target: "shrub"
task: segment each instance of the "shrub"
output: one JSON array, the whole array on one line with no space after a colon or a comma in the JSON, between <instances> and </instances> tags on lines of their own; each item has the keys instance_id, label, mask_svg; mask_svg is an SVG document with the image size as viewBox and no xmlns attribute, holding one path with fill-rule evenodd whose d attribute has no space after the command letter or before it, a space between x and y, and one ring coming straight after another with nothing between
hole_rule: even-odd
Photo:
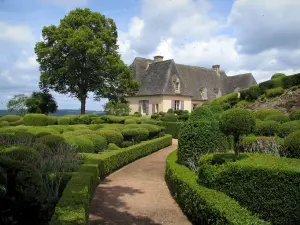
<instances>
[{"instance_id":1,"label":"shrub","mask_svg":"<svg viewBox=\"0 0 300 225\"><path fill-rule=\"evenodd\" d=\"M101 124L105 123L105 121L99 117L100 118L94 118L91 123L92 124Z\"/></svg>"},{"instance_id":2,"label":"shrub","mask_svg":"<svg viewBox=\"0 0 300 225\"><path fill-rule=\"evenodd\" d=\"M193 224L220 224L243 225L254 225L271 224L259 219L246 209L240 206L239 203L232 199L227 195L221 192L201 186L197 182L197 175L184 166L177 164L177 160L176 151L168 156L166 164L166 172L165 179L172 195Z\"/></svg>"},{"instance_id":3,"label":"shrub","mask_svg":"<svg viewBox=\"0 0 300 225\"><path fill-rule=\"evenodd\" d=\"M300 130L300 119L299 121L295 120L296 121L287 122L280 125L279 130L279 136L281 137L285 137L289 135L289 134L294 132L298 130Z\"/></svg>"},{"instance_id":4,"label":"shrub","mask_svg":"<svg viewBox=\"0 0 300 225\"><path fill-rule=\"evenodd\" d=\"M81 136L87 138L92 141L94 148L94 152L96 153L104 151L107 147L108 144L107 143L106 138L100 135L94 134L85 134L87 135L83 135Z\"/></svg>"},{"instance_id":5,"label":"shrub","mask_svg":"<svg viewBox=\"0 0 300 225\"><path fill-rule=\"evenodd\" d=\"M213 104L214 105L210 105L209 108L213 114L220 114L224 112L223 108L221 106Z\"/></svg>"},{"instance_id":6,"label":"shrub","mask_svg":"<svg viewBox=\"0 0 300 225\"><path fill-rule=\"evenodd\" d=\"M0 128L3 127L8 126L11 124L9 122L5 121L0 121Z\"/></svg>"},{"instance_id":7,"label":"shrub","mask_svg":"<svg viewBox=\"0 0 300 225\"><path fill-rule=\"evenodd\" d=\"M294 75L287 76L283 78L282 77L283 87L284 88L286 89L291 87L300 85L300 74L296 74Z\"/></svg>"},{"instance_id":8,"label":"shrub","mask_svg":"<svg viewBox=\"0 0 300 225\"><path fill-rule=\"evenodd\" d=\"M16 145L20 144L29 145L35 140L35 135L25 131L14 131L16 132L8 131L5 132L5 131L0 133L0 138L1 140L0 145Z\"/></svg>"},{"instance_id":9,"label":"shrub","mask_svg":"<svg viewBox=\"0 0 300 225\"><path fill-rule=\"evenodd\" d=\"M91 122L91 117L88 115L80 115L78 119L78 124L90 124Z\"/></svg>"},{"instance_id":10,"label":"shrub","mask_svg":"<svg viewBox=\"0 0 300 225\"><path fill-rule=\"evenodd\" d=\"M154 120L150 119L143 119L142 121L141 119L141 124L148 124L162 126L163 125L163 121Z\"/></svg>"},{"instance_id":11,"label":"shrub","mask_svg":"<svg viewBox=\"0 0 300 225\"><path fill-rule=\"evenodd\" d=\"M239 101L238 97L238 93L234 92L229 94L228 94L213 100L212 103L212 104L216 104L221 106L224 110L226 110L230 108L235 105Z\"/></svg>"},{"instance_id":12,"label":"shrub","mask_svg":"<svg viewBox=\"0 0 300 225\"><path fill-rule=\"evenodd\" d=\"M52 149L54 151L60 147L66 147L67 145L66 141L65 141L64 137L57 135L46 135L42 137L41 137L36 140L36 143L41 143L46 145Z\"/></svg>"},{"instance_id":13,"label":"shrub","mask_svg":"<svg viewBox=\"0 0 300 225\"><path fill-rule=\"evenodd\" d=\"M256 124L256 129L255 133L258 135L267 136L274 136L278 134L279 134L279 123L275 121L261 121Z\"/></svg>"},{"instance_id":14,"label":"shrub","mask_svg":"<svg viewBox=\"0 0 300 225\"><path fill-rule=\"evenodd\" d=\"M172 113L167 113L163 116L162 120L166 122L176 122L178 120L178 116L176 114Z\"/></svg>"},{"instance_id":15,"label":"shrub","mask_svg":"<svg viewBox=\"0 0 300 225\"><path fill-rule=\"evenodd\" d=\"M243 100L245 100L252 101L258 99L261 94L263 94L263 92L259 86L258 85L254 85L256 86L253 86L247 89L241 90L241 97L239 97Z\"/></svg>"},{"instance_id":16,"label":"shrub","mask_svg":"<svg viewBox=\"0 0 300 225\"><path fill-rule=\"evenodd\" d=\"M58 117L56 116L49 116L47 117L48 121L48 125L55 125L58 123L57 119L58 121Z\"/></svg>"},{"instance_id":17,"label":"shrub","mask_svg":"<svg viewBox=\"0 0 300 225\"><path fill-rule=\"evenodd\" d=\"M92 141L90 139L83 136L71 136L67 135L65 138L66 142L70 145L75 152L86 153L94 153L94 145Z\"/></svg>"},{"instance_id":18,"label":"shrub","mask_svg":"<svg viewBox=\"0 0 300 225\"><path fill-rule=\"evenodd\" d=\"M281 73L276 73L271 77L272 81L274 79L282 78L286 76L285 74Z\"/></svg>"},{"instance_id":19,"label":"shrub","mask_svg":"<svg viewBox=\"0 0 300 225\"><path fill-rule=\"evenodd\" d=\"M18 115L6 115L2 117L0 117L0 121L15 122L21 119L22 119L22 117Z\"/></svg>"},{"instance_id":20,"label":"shrub","mask_svg":"<svg viewBox=\"0 0 300 225\"><path fill-rule=\"evenodd\" d=\"M69 131L62 134L65 136L67 135L76 136L89 134L93 134L96 133L92 130L87 129L83 129L81 130Z\"/></svg>"},{"instance_id":21,"label":"shrub","mask_svg":"<svg viewBox=\"0 0 300 225\"><path fill-rule=\"evenodd\" d=\"M220 120L220 127L223 132L228 135L233 135L235 139L235 143L237 143L240 136L252 133L255 129L255 119L251 112L245 109L235 108L224 112L221 117Z\"/></svg>"},{"instance_id":22,"label":"shrub","mask_svg":"<svg viewBox=\"0 0 300 225\"><path fill-rule=\"evenodd\" d=\"M258 214L262 218L269 221L273 224L300 224L300 194L299 190L300 182L300 173L298 160L294 159L283 158L265 154L243 154L240 160L234 161L232 160L217 166L214 162L216 158L229 158L231 154L212 154L200 158L199 179L200 184L207 186L208 188L212 188L225 193L238 201L240 205L246 207L253 212Z\"/></svg>"},{"instance_id":23,"label":"shrub","mask_svg":"<svg viewBox=\"0 0 300 225\"><path fill-rule=\"evenodd\" d=\"M213 115L211 111L208 107L200 107L202 106L198 107L192 111L189 119L191 121L208 120L209 120L213 119Z\"/></svg>"},{"instance_id":24,"label":"shrub","mask_svg":"<svg viewBox=\"0 0 300 225\"><path fill-rule=\"evenodd\" d=\"M174 111L171 107L170 109L168 109L167 113L174 113Z\"/></svg>"},{"instance_id":25,"label":"shrub","mask_svg":"<svg viewBox=\"0 0 300 225\"><path fill-rule=\"evenodd\" d=\"M37 164L41 158L39 152L32 148L20 145L18 146L14 146L7 148L4 150L0 151L0 157L3 156L9 157L10 158L14 160L16 160L29 164Z\"/></svg>"},{"instance_id":26,"label":"shrub","mask_svg":"<svg viewBox=\"0 0 300 225\"><path fill-rule=\"evenodd\" d=\"M154 113L150 116L152 117L150 118L155 120L159 119L160 115L158 113Z\"/></svg>"},{"instance_id":27,"label":"shrub","mask_svg":"<svg viewBox=\"0 0 300 225\"><path fill-rule=\"evenodd\" d=\"M285 148L286 156L292 158L300 158L300 131L298 130L288 135L285 140L284 144Z\"/></svg>"},{"instance_id":28,"label":"shrub","mask_svg":"<svg viewBox=\"0 0 300 225\"><path fill-rule=\"evenodd\" d=\"M179 134L180 128L181 127L183 123L181 122L166 122L162 125L165 127L165 133L167 134L171 134L173 138L177 139L179 138Z\"/></svg>"},{"instance_id":29,"label":"shrub","mask_svg":"<svg viewBox=\"0 0 300 225\"><path fill-rule=\"evenodd\" d=\"M284 114L281 111L273 109L260 109L258 110L257 110L253 113L256 119L263 120L265 120L266 117L271 115Z\"/></svg>"},{"instance_id":30,"label":"shrub","mask_svg":"<svg viewBox=\"0 0 300 225\"><path fill-rule=\"evenodd\" d=\"M23 125L23 118L17 121L11 122L8 124L11 126L16 126Z\"/></svg>"},{"instance_id":31,"label":"shrub","mask_svg":"<svg viewBox=\"0 0 300 225\"><path fill-rule=\"evenodd\" d=\"M163 117L166 113L162 111L158 113L160 114L159 115Z\"/></svg>"},{"instance_id":32,"label":"shrub","mask_svg":"<svg viewBox=\"0 0 300 225\"><path fill-rule=\"evenodd\" d=\"M121 142L122 143L124 139L121 133L117 131L111 130L100 130L96 131L96 133L101 135L105 137L108 143L113 143L117 145L117 146L121 146Z\"/></svg>"},{"instance_id":33,"label":"shrub","mask_svg":"<svg viewBox=\"0 0 300 225\"><path fill-rule=\"evenodd\" d=\"M69 117L59 117L57 121L58 123L58 125L70 125L71 123L71 118Z\"/></svg>"},{"instance_id":34,"label":"shrub","mask_svg":"<svg viewBox=\"0 0 300 225\"><path fill-rule=\"evenodd\" d=\"M160 127L156 125L148 124L144 124L144 123L140 125L139 128L144 128L148 130L149 132L149 137L150 139L158 137L159 133L162 131L162 127Z\"/></svg>"},{"instance_id":35,"label":"shrub","mask_svg":"<svg viewBox=\"0 0 300 225\"><path fill-rule=\"evenodd\" d=\"M48 119L46 115L42 114L26 114L23 118L24 125L29 126L47 126L48 124Z\"/></svg>"},{"instance_id":36,"label":"shrub","mask_svg":"<svg viewBox=\"0 0 300 225\"><path fill-rule=\"evenodd\" d=\"M291 112L289 116L290 120L293 120L291 121L296 120L300 120L300 110L296 110L292 112Z\"/></svg>"},{"instance_id":37,"label":"shrub","mask_svg":"<svg viewBox=\"0 0 300 225\"><path fill-rule=\"evenodd\" d=\"M139 143L139 142L147 140L149 136L149 131L145 128L138 128L134 129L123 129L122 132L123 137L124 135L124 140L127 141L131 141Z\"/></svg>"},{"instance_id":38,"label":"shrub","mask_svg":"<svg viewBox=\"0 0 300 225\"><path fill-rule=\"evenodd\" d=\"M123 124L125 121L125 117L117 116L103 116L102 119L106 120L107 123L119 123Z\"/></svg>"},{"instance_id":39,"label":"shrub","mask_svg":"<svg viewBox=\"0 0 300 225\"><path fill-rule=\"evenodd\" d=\"M121 144L122 148L126 148L131 146L135 144L133 141L123 141L122 146Z\"/></svg>"},{"instance_id":40,"label":"shrub","mask_svg":"<svg viewBox=\"0 0 300 225\"><path fill-rule=\"evenodd\" d=\"M274 121L278 121L276 122L283 123L288 122L290 121L288 116L283 114L278 114L276 115L271 115L266 117L265 120L266 121L270 121L268 120Z\"/></svg>"},{"instance_id":41,"label":"shrub","mask_svg":"<svg viewBox=\"0 0 300 225\"><path fill-rule=\"evenodd\" d=\"M127 124L136 124L137 123L135 119L126 119L124 123Z\"/></svg>"},{"instance_id":42,"label":"shrub","mask_svg":"<svg viewBox=\"0 0 300 225\"><path fill-rule=\"evenodd\" d=\"M190 117L188 113L184 113L180 115L179 114L178 119L180 121L187 121L189 118Z\"/></svg>"},{"instance_id":43,"label":"shrub","mask_svg":"<svg viewBox=\"0 0 300 225\"><path fill-rule=\"evenodd\" d=\"M43 156L44 155L50 155L52 152L51 148L47 145L42 143L34 143L32 147L39 152L41 152L39 153Z\"/></svg>"},{"instance_id":44,"label":"shrub","mask_svg":"<svg viewBox=\"0 0 300 225\"><path fill-rule=\"evenodd\" d=\"M137 112L136 113L135 111L134 116L139 117L143 116L142 115L141 113Z\"/></svg>"},{"instance_id":45,"label":"shrub","mask_svg":"<svg viewBox=\"0 0 300 225\"><path fill-rule=\"evenodd\" d=\"M273 85L272 80L269 80L261 83L259 83L259 87L262 93L263 93L268 89L274 88L273 87Z\"/></svg>"},{"instance_id":46,"label":"shrub","mask_svg":"<svg viewBox=\"0 0 300 225\"><path fill-rule=\"evenodd\" d=\"M116 145L117 144L111 143L109 143L108 148L107 146L107 150L118 150L121 148Z\"/></svg>"},{"instance_id":47,"label":"shrub","mask_svg":"<svg viewBox=\"0 0 300 225\"><path fill-rule=\"evenodd\" d=\"M275 88L271 88L273 89L266 90L266 97L271 98L271 97L275 97L283 94L284 93L284 89L281 87L277 87Z\"/></svg>"},{"instance_id":48,"label":"shrub","mask_svg":"<svg viewBox=\"0 0 300 225\"><path fill-rule=\"evenodd\" d=\"M201 156L210 153L220 151L226 151L228 148L228 144L226 136L219 130L219 125L217 121L203 121L190 121L182 125L179 134L178 157L179 162L184 165L189 166L190 161L192 163L196 156Z\"/></svg>"}]
</instances>

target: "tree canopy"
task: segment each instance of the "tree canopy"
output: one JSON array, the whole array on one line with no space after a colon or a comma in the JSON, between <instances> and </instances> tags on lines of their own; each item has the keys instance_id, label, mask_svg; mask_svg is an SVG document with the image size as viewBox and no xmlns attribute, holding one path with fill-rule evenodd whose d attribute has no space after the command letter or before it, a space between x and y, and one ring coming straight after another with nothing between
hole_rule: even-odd
<instances>
[{"instance_id":1,"label":"tree canopy","mask_svg":"<svg viewBox=\"0 0 300 225\"><path fill-rule=\"evenodd\" d=\"M27 98L26 101L27 111L30 113L40 113L48 115L49 113L53 113L56 112L58 107L56 102L51 94L46 90L45 90L41 92L33 92L31 96L32 97Z\"/></svg>"},{"instance_id":2,"label":"tree canopy","mask_svg":"<svg viewBox=\"0 0 300 225\"><path fill-rule=\"evenodd\" d=\"M64 94L69 94L77 98L81 103L81 114L85 113L86 100L89 92L93 92L96 101L102 98L107 98L111 100L124 98L127 94L132 95L137 91L139 86L138 82L133 80L130 68L123 63L118 52L117 37L118 37L116 25L113 20L97 12L93 12L88 9L77 9L73 10L61 20L58 26L51 25L43 28L42 33L43 41L37 43L35 49L40 67L41 74L40 79L40 89L49 88L57 92Z\"/></svg>"},{"instance_id":3,"label":"tree canopy","mask_svg":"<svg viewBox=\"0 0 300 225\"><path fill-rule=\"evenodd\" d=\"M18 95L14 95L12 99L8 101L7 106L7 108L8 112L17 111L17 114L21 116L24 116L26 113L27 112L26 101L28 97L26 95L22 94L16 94Z\"/></svg>"}]
</instances>

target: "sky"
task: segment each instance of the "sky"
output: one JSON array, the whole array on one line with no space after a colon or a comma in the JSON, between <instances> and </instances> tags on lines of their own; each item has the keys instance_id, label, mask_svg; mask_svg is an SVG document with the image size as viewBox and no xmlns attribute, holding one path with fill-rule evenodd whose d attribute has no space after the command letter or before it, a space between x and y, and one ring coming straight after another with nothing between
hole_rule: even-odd
<instances>
[{"instance_id":1,"label":"sky","mask_svg":"<svg viewBox=\"0 0 300 225\"><path fill-rule=\"evenodd\" d=\"M178 63L211 68L212 65L217 64L229 75L252 72L258 83L267 80L276 72L282 72L290 75L300 72L300 1L292 0L155 0L15 0L0 0L0 109L5 109L8 100L16 94L29 94L33 91L38 90L39 68L34 51L35 42L41 41L41 31L43 26L58 25L60 20L71 10L78 8L89 8L93 11L99 12L107 17L114 19L118 29L118 38L119 52L123 61L128 65L132 63L135 57L141 57L152 58L156 55L163 55L165 60L172 59ZM80 109L80 102L70 96L53 93L60 109ZM91 93L86 106L87 110L101 110L107 99L95 102Z\"/></svg>"}]
</instances>

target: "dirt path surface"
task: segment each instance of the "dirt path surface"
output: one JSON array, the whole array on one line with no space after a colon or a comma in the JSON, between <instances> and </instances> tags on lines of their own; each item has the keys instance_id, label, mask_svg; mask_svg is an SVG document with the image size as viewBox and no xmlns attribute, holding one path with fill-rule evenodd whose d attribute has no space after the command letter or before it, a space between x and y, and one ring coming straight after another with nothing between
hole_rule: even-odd
<instances>
[{"instance_id":1,"label":"dirt path surface","mask_svg":"<svg viewBox=\"0 0 300 225\"><path fill-rule=\"evenodd\" d=\"M134 162L113 173L100 183L94 194L91 206L89 218L89 225L96 225L100 224L111 225L157 225L161 224L168 225L190 225L190 223L170 194L164 179L165 165L165 161L168 154L177 148L177 141L173 139L173 145Z\"/></svg>"}]
</instances>

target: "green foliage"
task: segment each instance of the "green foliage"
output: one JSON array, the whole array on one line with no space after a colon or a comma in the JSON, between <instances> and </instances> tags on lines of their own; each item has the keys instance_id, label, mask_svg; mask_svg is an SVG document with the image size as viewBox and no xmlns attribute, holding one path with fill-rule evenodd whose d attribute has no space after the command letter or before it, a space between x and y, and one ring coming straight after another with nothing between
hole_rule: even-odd
<instances>
[{"instance_id":1,"label":"green foliage","mask_svg":"<svg viewBox=\"0 0 300 225\"><path fill-rule=\"evenodd\" d=\"M91 117L88 115L80 115L77 120L77 124L90 124L91 122Z\"/></svg>"},{"instance_id":2,"label":"green foliage","mask_svg":"<svg viewBox=\"0 0 300 225\"><path fill-rule=\"evenodd\" d=\"M104 151L107 147L108 144L107 143L106 138L100 135L94 134L86 134L81 136L87 138L92 141L94 149L94 152L97 153Z\"/></svg>"},{"instance_id":3,"label":"green foliage","mask_svg":"<svg viewBox=\"0 0 300 225\"><path fill-rule=\"evenodd\" d=\"M218 122L213 120L214 121L208 121L201 120L197 121L191 121L187 122L182 125L179 133L178 158L179 162L184 165L189 166L189 162L192 161L197 157L201 157L201 156L209 153L228 150L229 146L228 145L227 137L220 131Z\"/></svg>"},{"instance_id":4,"label":"green foliage","mask_svg":"<svg viewBox=\"0 0 300 225\"><path fill-rule=\"evenodd\" d=\"M139 121L143 124L149 124L161 126L163 125L163 121L158 121L146 118L142 120Z\"/></svg>"},{"instance_id":5,"label":"green foliage","mask_svg":"<svg viewBox=\"0 0 300 225\"><path fill-rule=\"evenodd\" d=\"M160 118L160 115L158 113L154 113L151 115L151 119L152 119L156 120Z\"/></svg>"},{"instance_id":6,"label":"green foliage","mask_svg":"<svg viewBox=\"0 0 300 225\"><path fill-rule=\"evenodd\" d=\"M54 151L59 148L62 147L67 147L67 144L64 138L64 137L57 135L46 135L41 137L36 140L36 143L41 143L46 145L52 149Z\"/></svg>"},{"instance_id":7,"label":"green foliage","mask_svg":"<svg viewBox=\"0 0 300 225\"><path fill-rule=\"evenodd\" d=\"M29 164L33 165L38 163L41 159L39 152L32 148L20 145L18 146L14 146L7 148L4 150L0 151L0 157L3 156L7 157L11 159L16 160Z\"/></svg>"},{"instance_id":8,"label":"green foliage","mask_svg":"<svg viewBox=\"0 0 300 225\"><path fill-rule=\"evenodd\" d=\"M139 142L147 140L149 137L149 131L145 128L138 128L132 129L126 128L122 130L122 134L124 138L125 141L133 141L135 143L139 143Z\"/></svg>"},{"instance_id":9,"label":"green foliage","mask_svg":"<svg viewBox=\"0 0 300 225\"><path fill-rule=\"evenodd\" d=\"M263 120L265 120L265 118L271 115L284 114L281 111L273 109L258 109L260 110L256 110L253 114L254 115L256 119Z\"/></svg>"},{"instance_id":10,"label":"green foliage","mask_svg":"<svg viewBox=\"0 0 300 225\"><path fill-rule=\"evenodd\" d=\"M253 86L247 89L241 90L241 97L240 95L241 100L253 101L254 100L258 99L261 94L263 94L263 92L259 86L258 85L254 85L256 86Z\"/></svg>"},{"instance_id":11,"label":"green foliage","mask_svg":"<svg viewBox=\"0 0 300 225\"><path fill-rule=\"evenodd\" d=\"M221 106L224 110L226 110L232 107L236 104L237 104L238 100L239 100L238 97L238 93L234 92L229 94L228 94L215 99L212 102L212 104L216 104Z\"/></svg>"},{"instance_id":12,"label":"green foliage","mask_svg":"<svg viewBox=\"0 0 300 225\"><path fill-rule=\"evenodd\" d=\"M274 121L278 121L276 122L283 123L288 122L290 121L288 116L283 114L278 114L274 115L270 115L265 118L265 121L270 121L268 120Z\"/></svg>"},{"instance_id":13,"label":"green foliage","mask_svg":"<svg viewBox=\"0 0 300 225\"><path fill-rule=\"evenodd\" d=\"M81 114L85 114L86 99L89 92L94 92L97 101L101 98L116 99L123 97L125 94L132 95L138 90L139 83L133 80L131 70L122 62L118 53L117 36L117 27L113 20L97 12L93 12L88 9L82 9L78 8L69 12L60 22L58 26L53 25L43 28L42 33L43 41L36 43L35 50L41 71L40 84L40 88L49 88L62 94L69 93L81 101Z\"/></svg>"},{"instance_id":14,"label":"green foliage","mask_svg":"<svg viewBox=\"0 0 300 225\"><path fill-rule=\"evenodd\" d=\"M104 111L109 115L120 116L125 116L129 115L130 111L130 107L128 103L115 102L111 101L109 102L107 102L104 107Z\"/></svg>"},{"instance_id":15,"label":"green foliage","mask_svg":"<svg viewBox=\"0 0 300 225\"><path fill-rule=\"evenodd\" d=\"M25 115L27 111L26 104L25 104L28 97L26 95L22 94L17 94L19 95L14 95L12 99L9 100L7 104L7 108L8 112L17 111L17 114L21 116L23 116ZM14 121L8 121L11 122L16 122Z\"/></svg>"},{"instance_id":16,"label":"green foliage","mask_svg":"<svg viewBox=\"0 0 300 225\"><path fill-rule=\"evenodd\" d=\"M171 113L170 112L166 113L163 117L162 120L166 122L177 122L178 118L178 117L175 113Z\"/></svg>"},{"instance_id":17,"label":"green foliage","mask_svg":"<svg viewBox=\"0 0 300 225\"><path fill-rule=\"evenodd\" d=\"M259 83L259 87L262 93L263 93L268 89L274 88L273 85L272 80L267 80L269 81L264 81L266 82Z\"/></svg>"},{"instance_id":18,"label":"green foliage","mask_svg":"<svg viewBox=\"0 0 300 225\"><path fill-rule=\"evenodd\" d=\"M26 99L25 104L26 104L27 110L30 113L39 113L48 115L50 113L54 113L56 112L58 107L56 102L52 95L50 94L48 90L47 91L46 89L41 92L33 92L30 97Z\"/></svg>"},{"instance_id":19,"label":"green foliage","mask_svg":"<svg viewBox=\"0 0 300 225\"><path fill-rule=\"evenodd\" d=\"M200 159L199 178L199 183L227 194L238 201L240 205L245 207L257 214L262 218L269 221L273 224L299 224L300 220L300 207L298 203L300 202L300 194L299 190L300 182L300 173L298 160L294 159L283 158L265 154L246 154L241 155L240 159L236 161L232 160L220 165L214 164L215 158L228 158L231 153L223 154L207 155Z\"/></svg>"},{"instance_id":20,"label":"green foliage","mask_svg":"<svg viewBox=\"0 0 300 225\"><path fill-rule=\"evenodd\" d=\"M137 122L137 120L133 119L126 119L124 123L127 124L136 124Z\"/></svg>"},{"instance_id":21,"label":"green foliage","mask_svg":"<svg viewBox=\"0 0 300 225\"><path fill-rule=\"evenodd\" d=\"M158 137L160 132L161 132L163 128L159 126L151 124L143 124L145 123L141 124L138 128L144 128L148 130L149 132L149 138L151 139L156 138Z\"/></svg>"},{"instance_id":22,"label":"green foliage","mask_svg":"<svg viewBox=\"0 0 300 225\"><path fill-rule=\"evenodd\" d=\"M122 141L123 143L124 138L120 132L112 130L100 130L96 131L96 133L105 137L108 143L113 143L117 145L117 146L121 146Z\"/></svg>"},{"instance_id":23,"label":"green foliage","mask_svg":"<svg viewBox=\"0 0 300 225\"><path fill-rule=\"evenodd\" d=\"M281 137L285 137L289 135L289 134L294 132L300 130L300 120L296 120L288 122L287 122L280 125L279 130L279 136Z\"/></svg>"},{"instance_id":24,"label":"green foliage","mask_svg":"<svg viewBox=\"0 0 300 225\"><path fill-rule=\"evenodd\" d=\"M285 140L284 144L287 157L296 158L300 158L300 130L298 130L288 135Z\"/></svg>"},{"instance_id":25,"label":"green foliage","mask_svg":"<svg viewBox=\"0 0 300 225\"><path fill-rule=\"evenodd\" d=\"M107 150L115 150L122 149L120 147L113 143L109 143L108 148L107 146Z\"/></svg>"},{"instance_id":26,"label":"green foliage","mask_svg":"<svg viewBox=\"0 0 300 225\"><path fill-rule=\"evenodd\" d=\"M11 122L8 124L11 126L16 126L23 125L23 118L17 121Z\"/></svg>"},{"instance_id":27,"label":"green foliage","mask_svg":"<svg viewBox=\"0 0 300 225\"><path fill-rule=\"evenodd\" d=\"M44 114L26 114L23 118L24 125L29 126L47 126L48 124L48 119L46 115Z\"/></svg>"},{"instance_id":28,"label":"green foliage","mask_svg":"<svg viewBox=\"0 0 300 225\"><path fill-rule=\"evenodd\" d=\"M210 120L213 119L213 115L211 111L208 107L200 107L202 106L198 107L192 111L189 119L191 121Z\"/></svg>"},{"instance_id":29,"label":"green foliage","mask_svg":"<svg viewBox=\"0 0 300 225\"><path fill-rule=\"evenodd\" d=\"M52 152L51 148L47 145L42 143L34 143L32 147L36 150L42 154L50 155Z\"/></svg>"},{"instance_id":30,"label":"green foliage","mask_svg":"<svg viewBox=\"0 0 300 225\"><path fill-rule=\"evenodd\" d=\"M220 120L220 127L223 132L228 135L233 135L235 138L236 143L240 135L244 135L252 133L255 129L255 119L251 112L245 109L234 108L236 109L231 109L224 112L221 117Z\"/></svg>"},{"instance_id":31,"label":"green foliage","mask_svg":"<svg viewBox=\"0 0 300 225\"><path fill-rule=\"evenodd\" d=\"M282 78L286 76L285 74L281 73L274 73L276 74L272 75L271 79L273 80L274 79Z\"/></svg>"},{"instance_id":32,"label":"green foliage","mask_svg":"<svg viewBox=\"0 0 300 225\"><path fill-rule=\"evenodd\" d=\"M179 121L183 121L183 122L188 120L190 116L189 113L184 113L180 115L179 114L178 119Z\"/></svg>"},{"instance_id":33,"label":"green foliage","mask_svg":"<svg viewBox=\"0 0 300 225\"><path fill-rule=\"evenodd\" d=\"M92 141L92 140L83 136L71 136L67 135L66 137L65 135L65 140L72 148L75 152L85 153L86 152L90 153L94 153L94 145Z\"/></svg>"},{"instance_id":34,"label":"green foliage","mask_svg":"<svg viewBox=\"0 0 300 225\"><path fill-rule=\"evenodd\" d=\"M292 112L291 112L289 116L290 120L293 120L291 121L296 120L300 120L300 110L296 110Z\"/></svg>"},{"instance_id":35,"label":"green foliage","mask_svg":"<svg viewBox=\"0 0 300 225\"><path fill-rule=\"evenodd\" d=\"M54 125L58 124L58 117L56 116L49 116L47 117L48 121L48 125Z\"/></svg>"},{"instance_id":36,"label":"green foliage","mask_svg":"<svg viewBox=\"0 0 300 225\"><path fill-rule=\"evenodd\" d=\"M136 144L132 141L123 141L121 147L124 148L126 148L134 145Z\"/></svg>"},{"instance_id":37,"label":"green foliage","mask_svg":"<svg viewBox=\"0 0 300 225\"><path fill-rule=\"evenodd\" d=\"M284 93L284 89L281 87L277 87L275 88L271 88L273 89L266 90L266 97L270 98L279 96L283 94Z\"/></svg>"},{"instance_id":38,"label":"green foliage","mask_svg":"<svg viewBox=\"0 0 300 225\"><path fill-rule=\"evenodd\" d=\"M279 126L280 124L276 121L263 121L256 123L256 128L255 132L257 135L268 136L274 136L278 134L279 134Z\"/></svg>"},{"instance_id":39,"label":"green foliage","mask_svg":"<svg viewBox=\"0 0 300 225\"><path fill-rule=\"evenodd\" d=\"M193 224L216 224L247 225L254 225L271 224L259 219L246 209L241 207L239 203L229 197L225 194L202 186L197 183L197 175L184 166L178 164L177 161L176 150L168 156L166 164L166 172L165 179L172 195Z\"/></svg>"},{"instance_id":40,"label":"green foliage","mask_svg":"<svg viewBox=\"0 0 300 225\"><path fill-rule=\"evenodd\" d=\"M113 115L109 116L103 116L102 119L106 121L108 123L118 123L123 124L125 122L126 118L127 117L116 116L112 116Z\"/></svg>"},{"instance_id":41,"label":"green foliage","mask_svg":"<svg viewBox=\"0 0 300 225\"><path fill-rule=\"evenodd\" d=\"M101 124L105 123L105 121L99 117L100 118L94 118L91 123L92 124Z\"/></svg>"},{"instance_id":42,"label":"green foliage","mask_svg":"<svg viewBox=\"0 0 300 225\"><path fill-rule=\"evenodd\" d=\"M165 133L167 134L171 134L173 138L177 139L179 138L179 134L180 128L183 124L183 122L164 122L163 126L165 127Z\"/></svg>"},{"instance_id":43,"label":"green foliage","mask_svg":"<svg viewBox=\"0 0 300 225\"><path fill-rule=\"evenodd\" d=\"M0 121L14 122L18 121L22 119L22 117L18 115L6 115L2 117L0 117Z\"/></svg>"},{"instance_id":44,"label":"green foliage","mask_svg":"<svg viewBox=\"0 0 300 225\"><path fill-rule=\"evenodd\" d=\"M8 126L11 124L9 122L5 121L0 121L0 128L3 127Z\"/></svg>"},{"instance_id":45,"label":"green foliage","mask_svg":"<svg viewBox=\"0 0 300 225\"><path fill-rule=\"evenodd\" d=\"M58 125L70 125L71 123L71 118L69 117L63 116L65 117L59 117L57 121L58 121Z\"/></svg>"},{"instance_id":46,"label":"green foliage","mask_svg":"<svg viewBox=\"0 0 300 225\"><path fill-rule=\"evenodd\" d=\"M283 78L282 77L283 87L284 88L286 89L291 87L300 85L300 74L296 74L294 75L287 76Z\"/></svg>"},{"instance_id":47,"label":"green foliage","mask_svg":"<svg viewBox=\"0 0 300 225\"><path fill-rule=\"evenodd\" d=\"M223 108L219 105L213 104L209 106L209 108L213 114L220 114L224 112Z\"/></svg>"},{"instance_id":48,"label":"green foliage","mask_svg":"<svg viewBox=\"0 0 300 225\"><path fill-rule=\"evenodd\" d=\"M142 116L142 114L138 112L135 112L133 115L133 116L140 117Z\"/></svg>"},{"instance_id":49,"label":"green foliage","mask_svg":"<svg viewBox=\"0 0 300 225\"><path fill-rule=\"evenodd\" d=\"M170 109L168 109L167 113L174 113L174 111L171 107Z\"/></svg>"}]
</instances>

